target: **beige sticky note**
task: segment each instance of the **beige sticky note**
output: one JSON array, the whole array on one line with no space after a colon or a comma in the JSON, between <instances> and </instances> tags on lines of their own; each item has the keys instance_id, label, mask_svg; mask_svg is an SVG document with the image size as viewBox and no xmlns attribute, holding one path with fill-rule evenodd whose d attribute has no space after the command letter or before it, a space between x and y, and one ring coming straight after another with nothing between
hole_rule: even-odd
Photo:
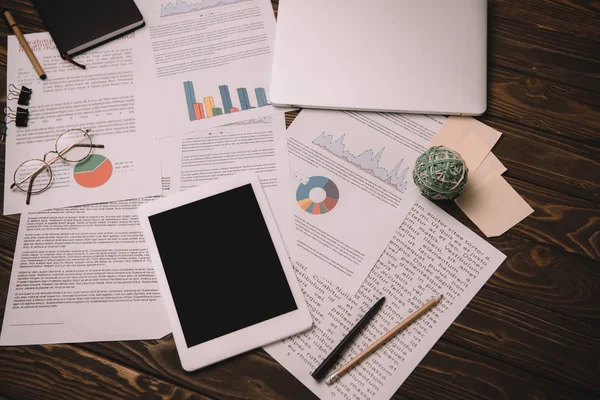
<instances>
[{"instance_id":1,"label":"beige sticky note","mask_svg":"<svg viewBox=\"0 0 600 400\"><path fill-rule=\"evenodd\" d=\"M503 174L507 169L494 154L490 152L475 171L469 170L467 182L463 189L463 193L473 187L477 184L481 182L485 179L492 176L499 176Z\"/></svg>"},{"instance_id":2,"label":"beige sticky note","mask_svg":"<svg viewBox=\"0 0 600 400\"><path fill-rule=\"evenodd\" d=\"M518 223L534 211L501 175L497 175L485 179L481 182L459 196L455 201L459 207L481 230L486 236L491 237L499 236Z\"/></svg>"},{"instance_id":3,"label":"beige sticky note","mask_svg":"<svg viewBox=\"0 0 600 400\"><path fill-rule=\"evenodd\" d=\"M460 153L470 171L475 171L480 165L490 152L501 136L500 132L470 117L466 117L450 116L429 143L430 146L434 146L443 145Z\"/></svg>"}]
</instances>

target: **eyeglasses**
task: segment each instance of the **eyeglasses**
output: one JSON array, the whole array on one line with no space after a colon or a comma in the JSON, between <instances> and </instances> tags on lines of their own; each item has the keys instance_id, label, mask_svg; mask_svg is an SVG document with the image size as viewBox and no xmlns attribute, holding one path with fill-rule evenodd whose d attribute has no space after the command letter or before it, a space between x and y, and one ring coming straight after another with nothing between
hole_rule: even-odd
<instances>
[{"instance_id":1,"label":"eyeglasses","mask_svg":"<svg viewBox=\"0 0 600 400\"><path fill-rule=\"evenodd\" d=\"M87 158L91 153L93 148L104 148L104 145L96 144L92 144L92 140L89 134L89 129L72 129L66 131L59 136L55 144L55 150L47 152L42 159L31 159L24 162L17 167L14 174L14 182L10 187L11 190L17 188L27 194L26 203L29 206L31 195L41 193L48 189L51 183L53 174L52 173L51 165L60 159L71 163L81 161ZM52 154L56 155L46 162L46 158Z\"/></svg>"}]
</instances>

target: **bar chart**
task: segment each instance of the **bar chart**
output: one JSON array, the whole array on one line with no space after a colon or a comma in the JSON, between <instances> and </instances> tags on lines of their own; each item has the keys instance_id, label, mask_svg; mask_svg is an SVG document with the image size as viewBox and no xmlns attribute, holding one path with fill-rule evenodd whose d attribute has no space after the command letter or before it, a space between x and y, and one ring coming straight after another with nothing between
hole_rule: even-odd
<instances>
[{"instance_id":1,"label":"bar chart","mask_svg":"<svg viewBox=\"0 0 600 400\"><path fill-rule=\"evenodd\" d=\"M228 85L222 85L218 87L220 100L220 107L218 103L219 99L212 96L201 97L197 97L194 88L193 82L189 81L184 81L184 88L188 111L190 121L194 121L239 112L269 105L264 88L258 87L254 89L254 97L257 99L253 107L247 88L241 87L236 89L234 93L237 93L237 98L239 105L232 99L230 89Z\"/></svg>"}]
</instances>

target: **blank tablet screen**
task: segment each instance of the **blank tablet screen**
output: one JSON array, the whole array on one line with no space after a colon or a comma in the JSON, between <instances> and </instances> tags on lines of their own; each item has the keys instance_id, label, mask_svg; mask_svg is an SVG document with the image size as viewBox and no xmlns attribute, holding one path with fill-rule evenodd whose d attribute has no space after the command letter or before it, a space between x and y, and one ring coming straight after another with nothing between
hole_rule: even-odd
<instances>
[{"instance_id":1,"label":"blank tablet screen","mask_svg":"<svg viewBox=\"0 0 600 400\"><path fill-rule=\"evenodd\" d=\"M149 220L182 328L187 346L191 347L297 309L297 307L251 185L249 184L151 216Z\"/></svg>"}]
</instances>

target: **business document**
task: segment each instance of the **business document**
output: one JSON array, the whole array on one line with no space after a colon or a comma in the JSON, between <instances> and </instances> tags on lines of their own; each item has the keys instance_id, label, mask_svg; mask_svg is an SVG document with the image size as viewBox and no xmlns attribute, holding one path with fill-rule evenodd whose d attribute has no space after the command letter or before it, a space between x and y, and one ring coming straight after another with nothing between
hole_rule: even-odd
<instances>
[{"instance_id":1,"label":"business document","mask_svg":"<svg viewBox=\"0 0 600 400\"><path fill-rule=\"evenodd\" d=\"M0 345L23 345L121 340L158 339L171 331L137 215L137 207L159 197L154 197L49 210L22 214L18 235L0 341ZM285 142L285 122L283 114L247 121L225 127L160 140L161 156L159 164L162 172L162 191L164 195L187 189L206 181L243 171L253 171L257 173L288 250L293 250L295 243L291 204L282 200L289 192L289 164Z\"/></svg>"},{"instance_id":2,"label":"business document","mask_svg":"<svg viewBox=\"0 0 600 400\"><path fill-rule=\"evenodd\" d=\"M445 118L418 115L387 114L315 110L303 110L287 130L291 172L294 185L291 195L294 211L298 249L296 261L312 267L321 275L350 293L356 293L383 251L390 238L409 212L420 193L411 178L416 157L426 149L426 143L442 125Z\"/></svg>"},{"instance_id":3,"label":"business document","mask_svg":"<svg viewBox=\"0 0 600 400\"><path fill-rule=\"evenodd\" d=\"M261 117L285 111L272 106L269 99L269 91L275 31L275 19L271 1L264 0L184 2L173 0L138 1L138 5L145 19L146 27L139 33L144 36L147 59L146 78L145 109L155 116L150 122L152 131L158 138L200 130Z\"/></svg>"},{"instance_id":4,"label":"business document","mask_svg":"<svg viewBox=\"0 0 600 400\"><path fill-rule=\"evenodd\" d=\"M269 346L264 349L321 399L342 399L385 400L391 397L465 307L505 259L503 254L427 199L421 196L411 209L405 221L399 225L367 279L356 295L343 290L335 282L322 278L314 268L297 263L296 271L314 320L313 329ZM364 330L332 369L331 373L353 358L431 298L441 294L443 298L438 305L364 360L331 386L313 379L310 375L377 299L385 295L386 302Z\"/></svg>"},{"instance_id":5,"label":"business document","mask_svg":"<svg viewBox=\"0 0 600 400\"><path fill-rule=\"evenodd\" d=\"M147 116L139 101L142 83L143 58L140 39L135 32L82 55L80 61L88 65L88 70L82 70L68 63L60 57L49 34L45 32L25 35L48 75L46 82L40 80L15 36L8 36L7 81L19 88L24 85L33 90L29 106L29 122L27 127L15 127L14 123L8 124L4 196L4 213L9 214L159 195L161 189L158 145L144 128L142 122ZM71 129L89 129L92 142L105 147L93 149L90 157L80 162L70 162L60 159L51 165L52 180L46 192L32 195L30 205L25 203L26 193L17 189L10 189L15 171L24 162L31 159L42 159L46 153L57 150L56 141L62 133ZM37 182L49 181L48 171L38 175ZM18 102L9 100L7 104L14 112ZM49 153L45 161L55 158L57 153Z\"/></svg>"}]
</instances>

